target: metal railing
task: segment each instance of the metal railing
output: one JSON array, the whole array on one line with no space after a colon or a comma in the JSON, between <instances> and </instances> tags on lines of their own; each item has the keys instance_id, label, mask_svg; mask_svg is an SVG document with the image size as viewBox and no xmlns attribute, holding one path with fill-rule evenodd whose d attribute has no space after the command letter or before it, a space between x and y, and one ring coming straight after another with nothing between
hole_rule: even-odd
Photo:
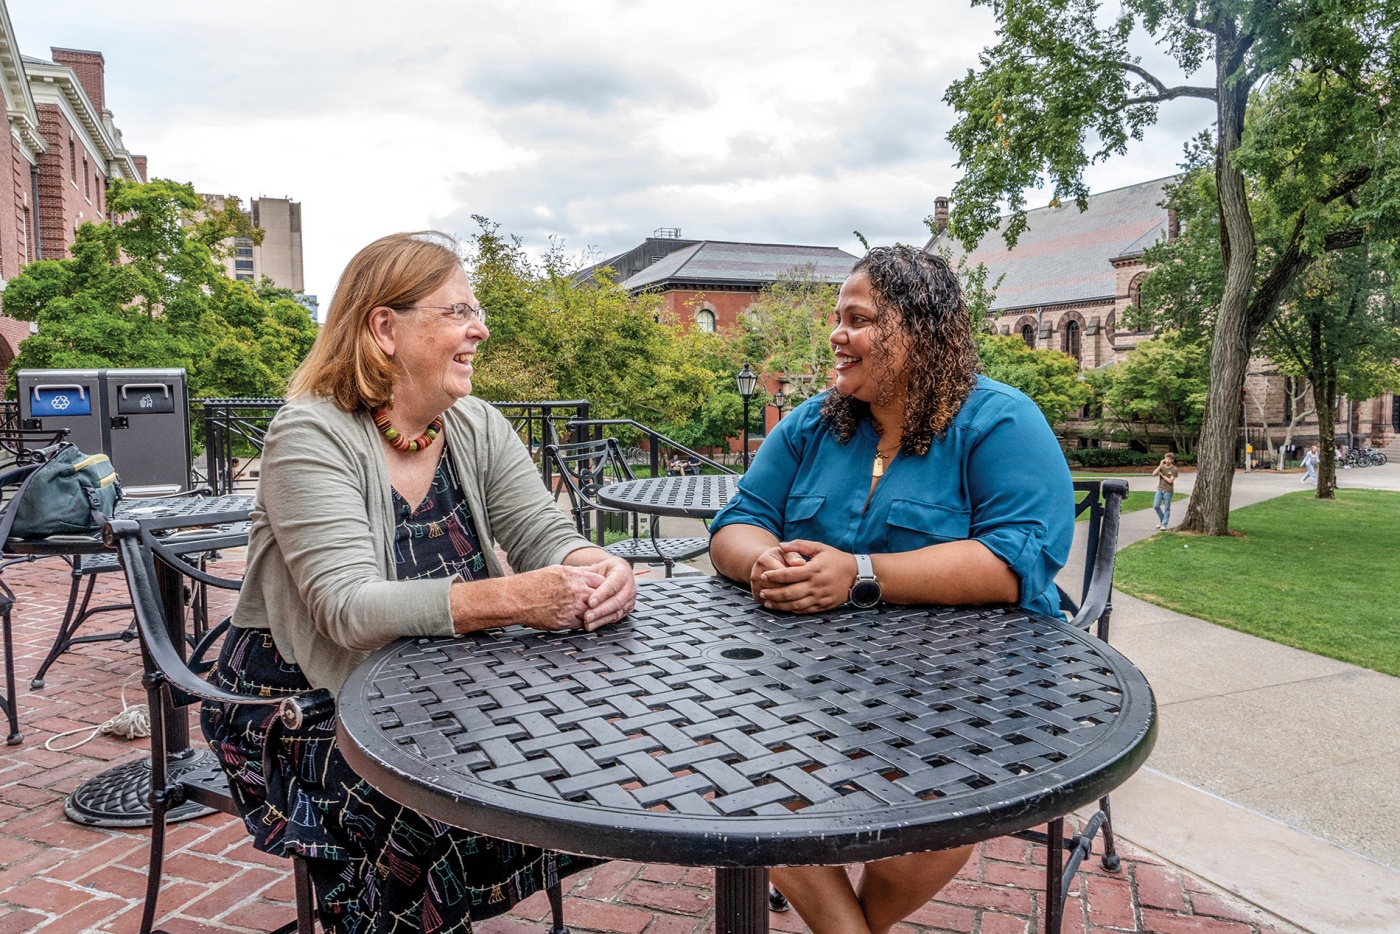
<instances>
[{"instance_id":1,"label":"metal railing","mask_svg":"<svg viewBox=\"0 0 1400 934\"><path fill-rule=\"evenodd\" d=\"M255 459L261 454L269 423L286 400L275 398L191 399L203 409L197 424L202 424L205 449L204 476L191 478L196 485L209 486L218 495L251 491L256 484ZM539 466L546 489L552 489L551 465L541 456L545 446L556 442L571 421L588 418L589 406L587 399L562 401L489 403L505 416L530 451Z\"/></svg>"},{"instance_id":2,"label":"metal railing","mask_svg":"<svg viewBox=\"0 0 1400 934\"><path fill-rule=\"evenodd\" d=\"M216 495L251 492L256 483L256 474L252 464L262 450L268 425L286 401L278 398L191 399L192 405L201 405L203 434L205 449L205 476L192 478L193 485L211 487Z\"/></svg>"},{"instance_id":3,"label":"metal railing","mask_svg":"<svg viewBox=\"0 0 1400 934\"><path fill-rule=\"evenodd\" d=\"M527 447L538 466L545 488L554 494L553 467L549 459L543 456L544 447L559 442L560 437L567 434L567 426L574 421L588 418L590 406L589 400L569 400L538 402L495 402L489 403L505 416Z\"/></svg>"},{"instance_id":4,"label":"metal railing","mask_svg":"<svg viewBox=\"0 0 1400 934\"><path fill-rule=\"evenodd\" d=\"M649 441L647 452L651 477L663 476L665 471L661 466L662 460L661 451L667 449L715 468L726 474L738 474L735 470L693 450L649 427L630 419L583 419L571 420L567 426L571 434L579 433L573 440L598 440L605 436L604 428L624 427L640 433Z\"/></svg>"}]
</instances>

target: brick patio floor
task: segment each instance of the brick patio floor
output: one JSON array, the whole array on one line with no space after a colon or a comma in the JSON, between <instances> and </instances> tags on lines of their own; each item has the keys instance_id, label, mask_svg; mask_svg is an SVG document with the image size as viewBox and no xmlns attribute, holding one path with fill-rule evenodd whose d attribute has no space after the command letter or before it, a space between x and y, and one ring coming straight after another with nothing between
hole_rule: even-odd
<instances>
[{"instance_id":1,"label":"brick patio floor","mask_svg":"<svg viewBox=\"0 0 1400 934\"><path fill-rule=\"evenodd\" d=\"M6 569L3 577L17 593L14 638L23 743L0 751L0 934L103 932L130 934L138 929L143 897L149 831L83 827L63 817L63 799L88 777L146 751L147 740L123 740L104 734L68 751L47 751L43 745L56 732L101 724L122 710L123 685L128 703L144 703L137 644L117 641L79 646L50 669L45 690L30 692L29 681L46 652L67 598L69 572L59 560L50 559ZM169 837L159 923L170 934L266 931L291 919L294 895L286 861L254 851L240 823L220 814L174 825ZM1265 914L1206 883L1124 844L1124 871L1109 875L1087 860L1066 907L1065 933L1156 932L1163 934L1288 934L1300 930ZM573 877L565 902L566 921L575 933L684 934L714 930L711 870L614 862ZM1027 934L1040 929L1044 856L1039 849L1010 837L984 843L959 878L896 930L900 932L960 932L964 934ZM476 926L484 934L547 931L548 903L538 894L507 915ZM120 574L103 575L96 598L115 603L126 595ZM120 632L130 614L114 613L89 621L87 632ZM806 930L794 912L770 914L771 929L788 933ZM80 734L59 740L59 745L82 739Z\"/></svg>"}]
</instances>

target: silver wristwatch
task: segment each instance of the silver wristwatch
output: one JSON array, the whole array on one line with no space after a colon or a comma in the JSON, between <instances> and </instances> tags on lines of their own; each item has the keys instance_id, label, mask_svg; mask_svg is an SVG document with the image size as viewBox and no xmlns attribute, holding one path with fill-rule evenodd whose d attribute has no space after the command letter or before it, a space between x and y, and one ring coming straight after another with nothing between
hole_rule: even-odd
<instances>
[{"instance_id":1,"label":"silver wristwatch","mask_svg":"<svg viewBox=\"0 0 1400 934\"><path fill-rule=\"evenodd\" d=\"M880 600L882 595L882 588L874 573L870 556L865 554L855 554L857 566L857 577L849 592L848 603L858 608L867 608L875 606Z\"/></svg>"}]
</instances>

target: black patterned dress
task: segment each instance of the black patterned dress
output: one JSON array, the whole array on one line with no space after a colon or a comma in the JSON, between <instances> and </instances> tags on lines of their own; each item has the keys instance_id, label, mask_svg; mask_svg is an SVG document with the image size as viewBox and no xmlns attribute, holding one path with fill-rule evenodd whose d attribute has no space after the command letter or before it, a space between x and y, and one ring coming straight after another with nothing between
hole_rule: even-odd
<instances>
[{"instance_id":1,"label":"black patterned dress","mask_svg":"<svg viewBox=\"0 0 1400 934\"><path fill-rule=\"evenodd\" d=\"M385 798L351 770L336 747L334 718L298 731L286 731L275 775L263 776L263 743L274 712L269 706L204 704L200 714L203 731L230 778L230 785L257 849L280 855L299 854L307 859L323 927L327 934L465 934L474 921L496 916L551 882L555 872L566 876L599 861L553 853L459 830L428 818ZM397 521L394 550L399 580L460 574L466 581L487 576L487 568L467 505L445 450L429 493L415 509L393 490ZM289 694L310 689L298 666L281 658L269 630L232 629L213 675L215 682L240 693Z\"/></svg>"}]
</instances>

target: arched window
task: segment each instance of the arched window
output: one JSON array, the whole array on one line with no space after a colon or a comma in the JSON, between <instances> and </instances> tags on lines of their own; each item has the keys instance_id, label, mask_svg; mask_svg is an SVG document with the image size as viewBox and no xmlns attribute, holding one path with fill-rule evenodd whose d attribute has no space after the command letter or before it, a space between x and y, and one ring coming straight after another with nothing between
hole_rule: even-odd
<instances>
[{"instance_id":1,"label":"arched window","mask_svg":"<svg viewBox=\"0 0 1400 934\"><path fill-rule=\"evenodd\" d=\"M713 334L716 330L716 316L713 310L706 308L701 308L695 312L695 321L698 328L702 331Z\"/></svg>"},{"instance_id":2,"label":"arched window","mask_svg":"<svg viewBox=\"0 0 1400 934\"><path fill-rule=\"evenodd\" d=\"M1065 323L1062 342L1062 348L1065 353L1077 360L1081 360L1080 324L1076 321L1070 320Z\"/></svg>"},{"instance_id":3,"label":"arched window","mask_svg":"<svg viewBox=\"0 0 1400 934\"><path fill-rule=\"evenodd\" d=\"M1034 326L1030 324L1026 324L1021 329L1021 335L1026 344L1029 348L1034 349L1036 340L1036 334Z\"/></svg>"},{"instance_id":4,"label":"arched window","mask_svg":"<svg viewBox=\"0 0 1400 934\"><path fill-rule=\"evenodd\" d=\"M1141 298L1140 291L1142 283L1146 277L1146 273L1137 273L1130 282L1128 290L1129 304L1135 308L1141 308Z\"/></svg>"}]
</instances>

